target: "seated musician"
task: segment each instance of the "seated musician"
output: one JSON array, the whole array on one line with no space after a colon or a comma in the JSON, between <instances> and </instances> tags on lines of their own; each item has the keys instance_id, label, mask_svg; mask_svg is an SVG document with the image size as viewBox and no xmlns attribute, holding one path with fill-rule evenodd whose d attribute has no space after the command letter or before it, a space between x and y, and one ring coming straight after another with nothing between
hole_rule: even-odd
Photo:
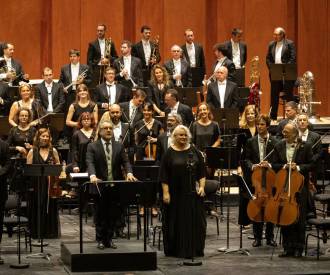
<instances>
[{"instance_id":1,"label":"seated musician","mask_svg":"<svg viewBox=\"0 0 330 275\"><path fill-rule=\"evenodd\" d=\"M283 238L282 243L284 249L283 253L278 256L283 257L301 257L305 242L306 207L308 195L308 184L309 180L308 173L311 170L313 157L312 149L310 144L301 142L298 138L299 136L299 132L294 123L290 122L284 126L283 132L284 140L282 140L275 145L274 156L271 164L274 170L278 171L282 169L288 169L291 165L291 169L299 171L304 177L304 184L299 194L299 198L297 201L299 209L298 214L299 212L298 220L290 225L282 227L282 234Z\"/></svg>"},{"instance_id":2,"label":"seated musician","mask_svg":"<svg viewBox=\"0 0 330 275\"><path fill-rule=\"evenodd\" d=\"M298 111L298 107L297 103L293 101L290 101L285 104L285 118L279 122L279 123L276 130L277 131L277 135L280 139L281 138L283 137L282 132L284 127L288 122L292 122L296 123Z\"/></svg>"},{"instance_id":3,"label":"seated musician","mask_svg":"<svg viewBox=\"0 0 330 275\"><path fill-rule=\"evenodd\" d=\"M250 138L247 142L245 148L245 157L244 161L247 169L245 175L244 173L244 178L249 188L252 186L251 177L254 170L258 167L271 167L270 163L272 158L272 154L271 152L277 142L276 138L271 136L268 131L270 124L270 118L266 115L259 115L256 120L256 125L258 134ZM257 247L262 246L263 222L253 222L254 241L252 245L253 247ZM272 246L276 246L274 239L273 241L274 233L273 235L274 225L268 221L266 224L266 244Z\"/></svg>"},{"instance_id":4,"label":"seated musician","mask_svg":"<svg viewBox=\"0 0 330 275\"><path fill-rule=\"evenodd\" d=\"M155 65L154 65L151 71L151 79L148 84L148 90L150 94L148 94L148 101L150 101L153 105L154 110L157 114L161 116L165 116L164 109L165 111L166 106L164 98L167 90L172 88L174 87L172 83L169 79L169 75L167 71L163 66L157 64Z\"/></svg>"},{"instance_id":5,"label":"seated musician","mask_svg":"<svg viewBox=\"0 0 330 275\"><path fill-rule=\"evenodd\" d=\"M99 181L103 181L124 180L123 169L126 175L126 181L136 181L136 179L132 173L132 169L124 149L123 145L113 140L113 129L112 124L108 121L103 121L99 126L99 131L100 139L88 145L87 149L86 160L87 168L92 186L90 186L90 192L94 197L96 205L95 229L96 231L97 248L102 249L106 247L116 249L117 247L112 240L116 224L117 221L121 219L122 215L122 208L118 203L116 194L112 190L111 186L105 184Z\"/></svg>"},{"instance_id":6,"label":"seated musician","mask_svg":"<svg viewBox=\"0 0 330 275\"><path fill-rule=\"evenodd\" d=\"M174 89L170 89L166 92L165 97L165 102L167 106L164 111L167 116L170 113L175 114L179 114L181 117L184 125L188 127L190 127L190 126L194 119L191 107L180 102L178 92Z\"/></svg>"},{"instance_id":7,"label":"seated musician","mask_svg":"<svg viewBox=\"0 0 330 275\"><path fill-rule=\"evenodd\" d=\"M38 123L37 119L41 117L43 115L43 111L40 105L36 99L35 101L34 94L30 85L26 83L25 83L21 85L20 84L19 91L21 99L13 103L10 109L8 120L10 125L14 127L16 127L18 122L17 114L20 107L24 107L27 108L32 111L32 120L33 120L30 124L34 126L38 124Z\"/></svg>"},{"instance_id":8,"label":"seated musician","mask_svg":"<svg viewBox=\"0 0 330 275\"><path fill-rule=\"evenodd\" d=\"M65 100L64 91L62 85L53 81L53 72L51 68L45 67L43 71L43 79L45 80L36 86L36 100L37 98L46 112L53 113L62 113L64 110Z\"/></svg>"},{"instance_id":9,"label":"seated musician","mask_svg":"<svg viewBox=\"0 0 330 275\"><path fill-rule=\"evenodd\" d=\"M143 119L137 122L134 129L135 137L135 141L137 149L136 150L136 159L141 160L145 158L152 159L156 159L156 148L157 138L160 134L164 132L161 122L153 118L153 109L152 104L148 102L143 105Z\"/></svg>"},{"instance_id":10,"label":"seated musician","mask_svg":"<svg viewBox=\"0 0 330 275\"><path fill-rule=\"evenodd\" d=\"M11 128L8 136L7 143L9 144L12 155L14 155L17 153L22 157L26 158L28 152L32 147L33 141L36 131L35 127L30 125L32 118L32 113L30 109L22 107L18 111L17 115L18 117L18 122L17 126Z\"/></svg>"},{"instance_id":11,"label":"seated musician","mask_svg":"<svg viewBox=\"0 0 330 275\"><path fill-rule=\"evenodd\" d=\"M50 178L45 176L41 181L40 189L38 190L37 178L31 182L33 190L30 200L30 210L31 232L32 238L60 238L60 229L58 209L56 196L53 197L51 193L53 186L53 182L50 181ZM27 155L27 164L40 164L49 165L60 164L59 156L57 150L52 145L52 139L49 128L40 128L35 135L32 148ZM40 236L38 236L38 207L40 210ZM38 191L40 196L40 200L38 202Z\"/></svg>"},{"instance_id":12,"label":"seated musician","mask_svg":"<svg viewBox=\"0 0 330 275\"><path fill-rule=\"evenodd\" d=\"M177 45L173 45L171 48L171 52L172 58L164 63L164 67L165 67L170 77L170 79L175 87L191 87L192 85L192 76L191 69L189 64L182 56L182 49Z\"/></svg>"}]
</instances>

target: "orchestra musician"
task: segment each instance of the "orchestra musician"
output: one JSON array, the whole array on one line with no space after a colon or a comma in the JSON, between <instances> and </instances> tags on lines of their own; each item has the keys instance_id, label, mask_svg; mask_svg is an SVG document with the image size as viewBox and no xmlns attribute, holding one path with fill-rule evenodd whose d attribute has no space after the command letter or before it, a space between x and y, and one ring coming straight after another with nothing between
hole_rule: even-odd
<instances>
[{"instance_id":1,"label":"orchestra musician","mask_svg":"<svg viewBox=\"0 0 330 275\"><path fill-rule=\"evenodd\" d=\"M49 177L46 177L41 180L40 189L38 190L38 185L36 179L31 182L33 191L31 195L30 208L31 234L32 238L38 238L38 207L40 210L40 233L43 238L60 238L60 229L59 216L57 202L57 198L49 197L50 187ZM50 164L48 165L61 164L57 150L52 145L52 137L49 129L45 128L40 128L36 133L33 143L33 146L28 153L27 158L27 164ZM38 191L41 199L38 202Z\"/></svg>"},{"instance_id":2,"label":"orchestra musician","mask_svg":"<svg viewBox=\"0 0 330 275\"><path fill-rule=\"evenodd\" d=\"M37 125L38 123L37 119L41 117L43 113L43 111L38 101L36 100L35 100L33 91L30 85L26 83L20 85L19 89L20 97L21 99L13 103L10 109L8 120L10 125L14 127L16 127L18 122L17 117L18 112L19 108L24 107L30 109L32 112L32 120L35 120L30 123L33 126Z\"/></svg>"},{"instance_id":3,"label":"orchestra musician","mask_svg":"<svg viewBox=\"0 0 330 275\"><path fill-rule=\"evenodd\" d=\"M53 113L61 113L64 111L65 99L64 93L62 85L53 81L53 73L51 68L45 67L43 71L43 75L44 81L36 86L36 92L35 96L39 101L42 106L46 112Z\"/></svg>"},{"instance_id":4,"label":"orchestra musician","mask_svg":"<svg viewBox=\"0 0 330 275\"><path fill-rule=\"evenodd\" d=\"M295 47L294 42L286 38L286 34L285 30L281 27L276 27L273 33L274 40L269 44L266 59L266 63L269 69L271 64L296 64L296 51ZM271 81L271 104L270 102L271 111L270 116L272 120L277 120L278 107L280 92L285 92L285 98L287 102L293 100L293 93L294 81L285 81L285 85L283 87L283 81L282 80L278 81Z\"/></svg>"},{"instance_id":5,"label":"orchestra musician","mask_svg":"<svg viewBox=\"0 0 330 275\"><path fill-rule=\"evenodd\" d=\"M202 86L202 81L206 72L206 69L204 51L202 45L199 44L194 42L194 34L192 30L190 29L186 29L184 33L186 42L185 44L181 46L182 52L183 50L183 55L186 60L189 64L192 72L192 74L194 77L192 80L192 86L194 87L198 87Z\"/></svg>"},{"instance_id":6,"label":"orchestra musician","mask_svg":"<svg viewBox=\"0 0 330 275\"><path fill-rule=\"evenodd\" d=\"M147 84L150 79L150 71L155 64L159 63L161 58L158 46L158 41L152 42L154 41L150 41L151 33L151 29L148 25L143 25L141 28L141 41L138 42L132 46L132 56L134 56L140 59L142 63L142 69L144 82L144 86L147 86Z\"/></svg>"},{"instance_id":7,"label":"orchestra musician","mask_svg":"<svg viewBox=\"0 0 330 275\"><path fill-rule=\"evenodd\" d=\"M166 69L162 66L158 64L157 64L155 65L154 65L151 71L151 79L148 83L148 101L150 101L153 105L154 110L157 114L161 116L165 116L165 115L164 111L166 107L164 98L167 90L172 88L174 87L172 83L169 78L169 75Z\"/></svg>"},{"instance_id":8,"label":"orchestra musician","mask_svg":"<svg viewBox=\"0 0 330 275\"><path fill-rule=\"evenodd\" d=\"M121 54L123 55L115 60L113 66L116 70L116 75L115 79L121 84L125 86L130 89L137 87L143 87L142 63L140 59L131 55L132 46L131 41L125 40L121 44Z\"/></svg>"},{"instance_id":9,"label":"orchestra musician","mask_svg":"<svg viewBox=\"0 0 330 275\"><path fill-rule=\"evenodd\" d=\"M19 61L13 58L14 52L14 45L11 43L4 42L6 43L3 43L3 64L0 69L2 69L3 72L0 73L0 80L7 81L8 81L9 85L11 86L15 86L19 85L21 81L25 82L29 82L29 75L25 73L24 72L22 66Z\"/></svg>"},{"instance_id":10,"label":"orchestra musician","mask_svg":"<svg viewBox=\"0 0 330 275\"><path fill-rule=\"evenodd\" d=\"M266 115L259 115L256 120L256 125L258 134L248 139L245 148L245 159L243 160L247 169L245 171L244 178L250 189L252 185L251 177L254 170L258 167L262 167L271 168L272 151L274 147L277 142L277 139L269 134L268 129L270 125L270 118ZM252 245L254 247L258 247L262 245L262 239L264 222L253 222L253 227L254 241ZM273 233L274 229L274 225L268 221L266 224L265 236L266 238L266 244L272 246L276 246ZM267 159L264 158L268 155Z\"/></svg>"},{"instance_id":11,"label":"orchestra musician","mask_svg":"<svg viewBox=\"0 0 330 275\"><path fill-rule=\"evenodd\" d=\"M87 168L92 186L90 186L90 193L94 195L94 200L96 205L95 224L97 247L99 249L109 248L116 249L117 247L113 241L113 237L117 221L121 219L122 215L122 207L118 203L118 198L112 188L112 187L101 182L102 181L122 180L125 178L129 181L136 181L136 179L132 173L132 169L122 144L113 140L113 129L112 124L108 121L104 121L99 124L99 131L100 139L88 145L87 149L86 160ZM124 169L126 176L123 175L123 169Z\"/></svg>"},{"instance_id":12,"label":"orchestra musician","mask_svg":"<svg viewBox=\"0 0 330 275\"><path fill-rule=\"evenodd\" d=\"M213 66L213 72L216 73L219 68L223 66L227 68L228 74L227 72L228 80L229 80L235 83L236 83L235 72L235 65L232 60L231 60L226 56L228 55L226 46L223 44L217 44L213 46L213 50L217 60Z\"/></svg>"},{"instance_id":13,"label":"orchestra musician","mask_svg":"<svg viewBox=\"0 0 330 275\"><path fill-rule=\"evenodd\" d=\"M278 256L283 257L302 257L302 253L305 243L306 208L308 196L308 183L309 179L308 174L312 167L313 155L311 145L308 143L301 142L298 138L299 136L299 132L295 124L290 122L284 126L283 133L284 139L277 143L275 147L273 159L271 165L276 172L282 169L288 169L291 164L291 170L296 170L304 176L304 183L297 200L299 211L298 210L299 215L298 220L294 223L290 225L282 227L282 235L283 237L282 244L284 251Z\"/></svg>"},{"instance_id":14,"label":"orchestra musician","mask_svg":"<svg viewBox=\"0 0 330 275\"><path fill-rule=\"evenodd\" d=\"M5 209L5 204L7 200L8 193L7 176L11 166L9 147L7 143L0 139L0 243L1 245L3 229L3 224ZM4 261L0 254L0 265L4 264Z\"/></svg>"},{"instance_id":15,"label":"orchestra musician","mask_svg":"<svg viewBox=\"0 0 330 275\"><path fill-rule=\"evenodd\" d=\"M285 125L289 122L297 123L296 122L296 120L298 112L298 107L297 103L293 101L288 101L290 102L286 102L285 107L285 118L279 122L279 123L276 130L277 132L277 136L280 138L282 138L282 132Z\"/></svg>"},{"instance_id":16,"label":"orchestra musician","mask_svg":"<svg viewBox=\"0 0 330 275\"><path fill-rule=\"evenodd\" d=\"M166 152L161 162L160 175L160 181L162 184L164 208L163 209L163 217L162 221L164 250L165 255L183 258L199 257L204 256L204 251L206 232L206 218L202 196L205 196L204 188L205 184L205 172L204 161L201 153L190 144L191 136L188 128L182 125L178 125L172 133L171 137L172 143ZM192 192L192 186L191 182L199 182L194 194ZM191 165L192 174L189 174L188 164ZM192 243L192 238L194 241L194 246ZM192 206L194 210L192 213Z\"/></svg>"},{"instance_id":17,"label":"orchestra musician","mask_svg":"<svg viewBox=\"0 0 330 275\"><path fill-rule=\"evenodd\" d=\"M32 147L33 141L36 131L35 127L31 126L30 124L32 120L32 113L30 109L22 107L18 111L17 115L18 117L18 122L17 126L11 128L8 137L7 142L10 147L11 154L14 155L17 153L22 157L26 158L28 152Z\"/></svg>"},{"instance_id":18,"label":"orchestra musician","mask_svg":"<svg viewBox=\"0 0 330 275\"><path fill-rule=\"evenodd\" d=\"M173 86L178 87L191 87L192 85L192 78L191 69L189 64L186 60L182 58L182 49L177 45L173 45L171 48L171 52L172 58L164 63L164 67L165 67L170 77L170 79L173 83Z\"/></svg>"},{"instance_id":19,"label":"orchestra musician","mask_svg":"<svg viewBox=\"0 0 330 275\"><path fill-rule=\"evenodd\" d=\"M76 92L78 85L83 84L88 86L92 83L90 68L88 65L80 63L80 51L76 49L71 49L69 52L70 63L62 67L59 80L59 83L63 85L65 94L65 100L66 104L64 110L66 114L70 106L75 100L76 96Z\"/></svg>"}]
</instances>

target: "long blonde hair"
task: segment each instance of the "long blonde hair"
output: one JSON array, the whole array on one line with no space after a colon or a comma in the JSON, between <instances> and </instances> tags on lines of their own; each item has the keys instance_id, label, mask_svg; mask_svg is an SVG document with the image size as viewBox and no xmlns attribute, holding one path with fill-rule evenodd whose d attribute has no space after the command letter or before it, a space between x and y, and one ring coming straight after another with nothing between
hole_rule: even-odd
<instances>
[{"instance_id":1,"label":"long blonde hair","mask_svg":"<svg viewBox=\"0 0 330 275\"><path fill-rule=\"evenodd\" d=\"M239 127L245 129L249 128L248 127L247 121L246 118L247 113L251 110L253 110L255 114L255 119L258 115L257 110L255 107L255 105L247 105L244 110L242 114L241 118L239 122Z\"/></svg>"}]
</instances>

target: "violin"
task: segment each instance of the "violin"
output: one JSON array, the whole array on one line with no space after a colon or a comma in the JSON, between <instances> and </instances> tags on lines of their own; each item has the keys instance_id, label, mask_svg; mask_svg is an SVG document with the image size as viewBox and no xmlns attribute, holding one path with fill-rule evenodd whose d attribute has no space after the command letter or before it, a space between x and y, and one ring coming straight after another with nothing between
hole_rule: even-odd
<instances>
[{"instance_id":1,"label":"violin","mask_svg":"<svg viewBox=\"0 0 330 275\"><path fill-rule=\"evenodd\" d=\"M264 222L265 208L269 200L272 196L272 192L273 184L275 180L276 174L273 169L266 167L257 166L254 170L251 178L254 189L254 194L253 199L249 201L247 208L247 213L250 220L257 222Z\"/></svg>"},{"instance_id":2,"label":"violin","mask_svg":"<svg viewBox=\"0 0 330 275\"><path fill-rule=\"evenodd\" d=\"M304 176L296 170L292 170L291 166L292 162L289 163L289 168L280 170L276 175L275 183L276 193L268 202L265 209L265 220L269 222L283 226L291 225L298 219L299 215L299 208L296 199L296 193L300 191L303 186L304 180Z\"/></svg>"}]
</instances>

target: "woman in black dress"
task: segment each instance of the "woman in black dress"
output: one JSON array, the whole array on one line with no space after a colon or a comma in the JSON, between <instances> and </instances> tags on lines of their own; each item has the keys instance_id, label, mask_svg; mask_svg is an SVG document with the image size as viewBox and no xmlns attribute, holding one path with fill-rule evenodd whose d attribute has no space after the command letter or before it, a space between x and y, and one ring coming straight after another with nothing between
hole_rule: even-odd
<instances>
[{"instance_id":1,"label":"woman in black dress","mask_svg":"<svg viewBox=\"0 0 330 275\"><path fill-rule=\"evenodd\" d=\"M12 155L16 155L17 152L20 157L26 158L28 152L32 147L33 140L36 130L30 123L32 120L32 114L31 110L25 107L20 107L17 113L18 119L18 125L10 129L7 141L10 147L10 151Z\"/></svg>"},{"instance_id":2,"label":"woman in black dress","mask_svg":"<svg viewBox=\"0 0 330 275\"><path fill-rule=\"evenodd\" d=\"M160 175L160 180L162 184L164 205L162 222L164 239L163 237L165 255L183 258L190 258L193 256L203 256L205 243L206 229L206 219L203 201L205 181L205 170L203 158L200 152L190 145L191 135L188 128L182 125L178 125L174 130L171 136L173 142L166 152L161 162ZM188 167L188 163L192 167L190 173ZM192 253L192 244L195 249Z\"/></svg>"},{"instance_id":3,"label":"woman in black dress","mask_svg":"<svg viewBox=\"0 0 330 275\"><path fill-rule=\"evenodd\" d=\"M40 183L40 187L39 191L36 177L32 182L31 181L33 190L30 202L30 215L31 232L32 238L39 238L38 229L38 208L40 208L40 233L43 238L60 238L60 226L57 202L57 198L53 198L49 196L49 184L48 177L44 177ZM33 147L29 152L27 156L27 164L50 164L48 165L60 164L59 156L57 150L52 147L50 130L45 128L40 128L37 132L34 139ZM38 191L40 195L40 205L38 202Z\"/></svg>"},{"instance_id":4,"label":"woman in black dress","mask_svg":"<svg viewBox=\"0 0 330 275\"><path fill-rule=\"evenodd\" d=\"M148 92L148 101L152 103L155 113L156 113L161 116L165 116L164 110L166 107L166 105L164 101L165 94L168 89L173 88L173 85L170 80L169 77L167 70L162 66L157 64L157 65L153 66L151 73L151 79L148 84L149 91Z\"/></svg>"},{"instance_id":5,"label":"woman in black dress","mask_svg":"<svg viewBox=\"0 0 330 275\"><path fill-rule=\"evenodd\" d=\"M151 159L155 159L156 153L156 149L157 139L159 135L164 132L161 122L153 118L153 108L152 103L146 102L143 107L143 119L139 121L135 124L135 128L134 133L135 133L136 151L136 159L139 160L146 158Z\"/></svg>"},{"instance_id":6,"label":"woman in black dress","mask_svg":"<svg viewBox=\"0 0 330 275\"><path fill-rule=\"evenodd\" d=\"M73 172L85 172L87 167L86 166L86 155L87 147L89 143L94 141L96 136L95 123L94 118L89 112L85 112L80 115L78 122L78 128L80 129L75 132L72 138L72 144L73 168Z\"/></svg>"}]
</instances>

